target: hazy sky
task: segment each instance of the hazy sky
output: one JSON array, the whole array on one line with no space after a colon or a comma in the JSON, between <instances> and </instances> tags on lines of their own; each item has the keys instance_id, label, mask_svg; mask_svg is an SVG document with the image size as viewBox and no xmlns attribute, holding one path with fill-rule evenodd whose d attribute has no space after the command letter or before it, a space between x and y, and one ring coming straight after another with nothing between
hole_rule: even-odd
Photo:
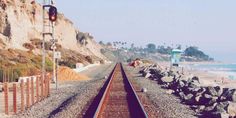
<instances>
[{"instance_id":1,"label":"hazy sky","mask_svg":"<svg viewBox=\"0 0 236 118\"><path fill-rule=\"evenodd\" d=\"M95 37L97 41L101 40L105 42L120 41L126 41L130 43L134 42L135 44L144 46L149 42L155 43L157 45L165 43L170 45L173 44L182 44L185 48L185 45L195 45L208 54L218 60L236 62L236 0L72 0L56 0L56 5L61 13L62 11L67 17L71 19L80 30L84 32L90 32Z\"/></svg>"}]
</instances>

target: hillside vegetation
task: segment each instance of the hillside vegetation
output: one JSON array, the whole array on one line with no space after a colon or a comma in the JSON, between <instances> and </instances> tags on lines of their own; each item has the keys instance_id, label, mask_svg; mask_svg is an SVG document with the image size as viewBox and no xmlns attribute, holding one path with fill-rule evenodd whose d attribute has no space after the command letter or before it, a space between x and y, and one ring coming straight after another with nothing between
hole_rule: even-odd
<instances>
[{"instance_id":1,"label":"hillside vegetation","mask_svg":"<svg viewBox=\"0 0 236 118\"><path fill-rule=\"evenodd\" d=\"M130 60L137 58L143 58L152 60L157 61L170 61L170 59L171 51L174 49L178 49L183 51L181 60L184 61L214 61L214 59L209 56L202 51L197 47L195 46L191 46L187 47L184 49L180 48L182 47L181 45L177 45L176 48L173 48L173 46L168 46L162 45L156 46L155 44L151 43L147 44L146 47L137 47L133 44L129 47L122 42L113 42L113 44L108 42L107 44L100 42L100 44L104 47L101 51L101 53L111 60L126 61L132 59Z\"/></svg>"}]
</instances>

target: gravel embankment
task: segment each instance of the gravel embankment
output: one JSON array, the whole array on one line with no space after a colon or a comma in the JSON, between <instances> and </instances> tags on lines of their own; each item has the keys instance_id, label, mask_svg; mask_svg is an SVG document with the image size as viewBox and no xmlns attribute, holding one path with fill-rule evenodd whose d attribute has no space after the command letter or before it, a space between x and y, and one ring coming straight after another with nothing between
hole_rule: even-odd
<instances>
[{"instance_id":1,"label":"gravel embankment","mask_svg":"<svg viewBox=\"0 0 236 118\"><path fill-rule=\"evenodd\" d=\"M146 79L139 74L137 69L134 69L130 67L126 67L126 70L129 70L130 73L133 78L129 78L136 81L140 87L148 89L147 90L146 95L151 101L154 105L156 109L156 111L159 111L161 115L162 116L157 116L160 118L160 117L167 118L193 118L197 117L194 111L191 110L187 105L181 104L179 99L173 95L168 94L168 93L157 84L157 82L147 79Z\"/></svg>"},{"instance_id":2,"label":"gravel embankment","mask_svg":"<svg viewBox=\"0 0 236 118\"><path fill-rule=\"evenodd\" d=\"M89 101L91 99L95 96L96 96L99 90L102 86L105 81L104 76L108 76L115 65L113 64L109 65L101 65L101 66L90 69L84 72L81 73L85 74L89 74L87 75L93 79L89 81L85 81L67 82L59 85L59 86L58 90L52 90L50 97L47 98L41 102L39 102L23 113L21 113L16 116L11 116L14 118L44 118L48 117L65 118L72 118L77 117L78 114L82 111L84 107Z\"/></svg>"}]
</instances>

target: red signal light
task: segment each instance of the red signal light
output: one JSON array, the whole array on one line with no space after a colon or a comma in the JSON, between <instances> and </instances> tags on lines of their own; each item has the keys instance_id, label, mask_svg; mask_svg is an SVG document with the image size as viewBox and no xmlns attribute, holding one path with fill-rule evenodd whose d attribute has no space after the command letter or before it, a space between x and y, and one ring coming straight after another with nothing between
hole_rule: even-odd
<instances>
[{"instance_id":1,"label":"red signal light","mask_svg":"<svg viewBox=\"0 0 236 118\"><path fill-rule=\"evenodd\" d=\"M49 9L49 19L51 22L55 22L57 19L57 8L53 6L52 5Z\"/></svg>"}]
</instances>

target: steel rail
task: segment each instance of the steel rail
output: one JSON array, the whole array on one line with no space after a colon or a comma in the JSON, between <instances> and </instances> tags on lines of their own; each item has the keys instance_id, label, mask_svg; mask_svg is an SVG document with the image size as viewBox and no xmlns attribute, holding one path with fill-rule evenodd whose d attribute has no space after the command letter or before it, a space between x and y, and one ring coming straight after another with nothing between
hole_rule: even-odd
<instances>
[{"instance_id":1,"label":"steel rail","mask_svg":"<svg viewBox=\"0 0 236 118\"><path fill-rule=\"evenodd\" d=\"M105 99L107 96L107 94L109 90L111 83L114 77L114 73L118 66L118 64L116 64L109 79L109 81L104 93L100 102L99 103L98 108L97 108L95 113L93 117L93 118L97 118L99 115L101 109L103 105L103 103Z\"/></svg>"},{"instance_id":2,"label":"steel rail","mask_svg":"<svg viewBox=\"0 0 236 118\"><path fill-rule=\"evenodd\" d=\"M138 97L137 93L136 93L134 88L128 78L125 72L123 65L121 63L121 69L124 74L123 74L127 80L130 87L131 87L133 94L134 95L136 99L134 100L138 100L137 101L139 105L137 106L140 107L141 111L140 110L141 115L145 117L146 118L148 118L148 116L144 109L143 104L142 106L141 102Z\"/></svg>"},{"instance_id":3,"label":"steel rail","mask_svg":"<svg viewBox=\"0 0 236 118\"><path fill-rule=\"evenodd\" d=\"M148 116L144 109L144 108L139 99L132 85L129 81L129 80L121 63L117 64L116 64L108 81L109 81L103 94L95 113L94 112L93 118L97 118L102 115L102 110L105 106L106 107L104 103L108 96L109 96L110 90L110 89L112 85L111 83L113 82L114 78L114 74L120 71L117 69L120 69L121 73L122 76L126 85L125 85L127 90L128 88L127 94L129 97L128 96L127 101L130 102L126 104L129 106L133 106L132 107L129 112L132 112L132 116L138 117L141 118L148 118ZM132 98L129 98L130 97Z\"/></svg>"}]
</instances>

